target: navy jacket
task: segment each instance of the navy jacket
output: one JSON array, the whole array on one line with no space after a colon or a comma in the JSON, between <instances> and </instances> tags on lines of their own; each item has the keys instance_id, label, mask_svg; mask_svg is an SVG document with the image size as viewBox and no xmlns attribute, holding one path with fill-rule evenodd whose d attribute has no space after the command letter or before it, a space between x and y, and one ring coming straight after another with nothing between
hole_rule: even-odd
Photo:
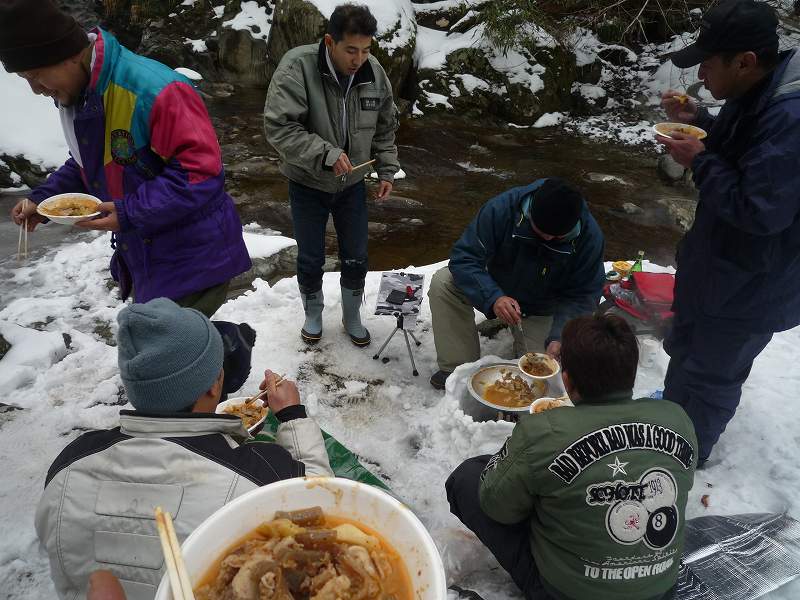
<instances>
[{"instance_id":1,"label":"navy jacket","mask_svg":"<svg viewBox=\"0 0 800 600\"><path fill-rule=\"evenodd\" d=\"M593 311L600 297L605 276L603 261L604 239L599 227L584 202L581 217L581 232L576 238L568 241L544 241L534 233L522 207L524 202L545 180L541 179L527 186L514 188L488 201L452 248L449 267L455 281L474 306L489 318L494 318L493 305L503 294L518 300L524 315L554 315L553 324L546 343L560 338L563 326L570 318Z\"/></svg>"},{"instance_id":2,"label":"navy jacket","mask_svg":"<svg viewBox=\"0 0 800 600\"><path fill-rule=\"evenodd\" d=\"M769 78L743 98L728 101L715 119L703 114L697 124L709 130L706 149L695 158L692 167L699 195L694 224L678 248L675 302L675 310L720 327L762 333L786 330L800 324L800 52L790 51L783 54L782 62Z\"/></svg>"}]
</instances>

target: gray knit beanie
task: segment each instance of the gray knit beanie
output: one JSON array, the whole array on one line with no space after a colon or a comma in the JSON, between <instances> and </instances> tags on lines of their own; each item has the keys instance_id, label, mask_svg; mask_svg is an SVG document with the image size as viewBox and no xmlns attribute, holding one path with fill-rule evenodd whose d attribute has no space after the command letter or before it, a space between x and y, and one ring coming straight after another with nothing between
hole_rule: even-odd
<instances>
[{"instance_id":1,"label":"gray knit beanie","mask_svg":"<svg viewBox=\"0 0 800 600\"><path fill-rule=\"evenodd\" d=\"M176 412L193 405L202 394L211 388L222 370L224 349L221 337L216 329L203 314L193 309L182 308L167 298L156 298L144 304L133 304L123 309L118 316L118 363L122 380L129 400L136 409L145 412Z\"/></svg>"}]
</instances>

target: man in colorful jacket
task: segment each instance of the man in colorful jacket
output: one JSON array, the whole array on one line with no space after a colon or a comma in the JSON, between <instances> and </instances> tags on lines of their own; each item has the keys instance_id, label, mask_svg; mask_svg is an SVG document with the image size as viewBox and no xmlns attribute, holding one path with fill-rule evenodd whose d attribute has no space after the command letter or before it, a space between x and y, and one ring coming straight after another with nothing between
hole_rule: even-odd
<instances>
[{"instance_id":1,"label":"man in colorful jacket","mask_svg":"<svg viewBox=\"0 0 800 600\"><path fill-rule=\"evenodd\" d=\"M128 305L118 314L118 360L123 387L135 411L123 410L120 414L120 427L84 433L65 448L50 466L34 521L38 537L49 557L53 581L59 598L84 598L91 573L102 568L112 569L130 598L152 599L165 569L153 513L158 504L174 516L176 532L181 542L211 514L240 495L277 481L302 476L333 476L321 432L315 421L307 416L294 383L287 380L277 387L275 375L268 370L260 388L268 390L267 404L279 422L275 443L253 442L238 416L214 413L223 388L223 341L212 323L198 311L180 307L165 297L143 304Z\"/></svg>"},{"instance_id":2,"label":"man in colorful jacket","mask_svg":"<svg viewBox=\"0 0 800 600\"><path fill-rule=\"evenodd\" d=\"M378 201L388 197L399 166L394 136L398 121L389 79L377 60L369 53L378 24L366 6L342 5L333 10L328 25L328 32L320 43L295 48L284 55L270 83L264 113L265 137L280 155L282 173L289 179L289 192L295 236L298 244L297 274L305 315L301 336L306 343L317 343L322 337L322 314L324 303L322 288L326 224L331 214L337 235L341 265L341 284L343 324L352 342L359 347L370 344L370 333L361 323L360 310L368 264L367 250L368 223L364 177L370 169L355 167L374 159L379 178Z\"/></svg>"},{"instance_id":3,"label":"man in colorful jacket","mask_svg":"<svg viewBox=\"0 0 800 600\"><path fill-rule=\"evenodd\" d=\"M693 420L700 445L699 460L704 463L736 410L754 360L767 345L774 334L800 325L800 97L800 53L796 49L780 53L776 15L767 3L746 0L728 0L707 12L697 42L672 56L673 63L683 69L699 64L699 77L713 97L727 100L716 118L690 100L682 103L671 90L662 99L670 120L696 124L709 132L704 141L678 134L675 139L660 138L677 162L692 170L699 195L694 223L678 246L674 303L675 321L663 347L671 357L665 381L664 397L680 404Z\"/></svg>"},{"instance_id":4,"label":"man in colorful jacket","mask_svg":"<svg viewBox=\"0 0 800 600\"><path fill-rule=\"evenodd\" d=\"M559 178L538 179L528 186L514 188L488 201L453 247L449 264L434 274L429 291L433 330L439 370L429 381L436 389L444 389L446 379L457 366L480 358L480 347L473 307L491 318L497 317L510 326L514 339L514 352L519 357L526 351L544 351L555 357L559 356L561 329L569 318L592 312L600 298L605 275L603 260L604 238L585 201L578 191Z\"/></svg>"},{"instance_id":5,"label":"man in colorful jacket","mask_svg":"<svg viewBox=\"0 0 800 600\"><path fill-rule=\"evenodd\" d=\"M658 600L671 598L683 552L686 498L693 484L697 445L691 421L681 407L669 402L631 398L638 362L638 343L628 324L618 316L582 316L567 323L562 333L562 380L575 407L561 407L521 417L501 450L496 455L467 459L447 479L446 490L452 513L477 534L529 600Z\"/></svg>"},{"instance_id":6,"label":"man in colorful jacket","mask_svg":"<svg viewBox=\"0 0 800 600\"><path fill-rule=\"evenodd\" d=\"M219 145L203 101L186 78L164 65L128 51L110 34L98 28L86 34L73 18L61 12L50 0L4 0L0 5L0 58L6 70L25 78L34 93L52 97L58 107L71 158L32 193L25 209L22 201L12 209L12 220L21 225L27 218L30 230L43 220L36 212L36 204L53 195L70 192L89 193L101 199L102 218L78 224L85 228L112 232L111 243L115 249L110 272L119 284L123 299L132 294L138 303L166 296L185 306L194 306L209 316L224 302L229 281L252 265L243 241L241 224L231 198L224 191L224 173Z\"/></svg>"}]
</instances>

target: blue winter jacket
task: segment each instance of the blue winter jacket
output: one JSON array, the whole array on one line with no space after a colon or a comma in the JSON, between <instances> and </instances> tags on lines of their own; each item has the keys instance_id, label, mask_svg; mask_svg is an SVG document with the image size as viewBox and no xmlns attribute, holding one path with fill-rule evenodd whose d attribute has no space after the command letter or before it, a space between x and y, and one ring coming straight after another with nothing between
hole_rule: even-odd
<instances>
[{"instance_id":1,"label":"blue winter jacket","mask_svg":"<svg viewBox=\"0 0 800 600\"><path fill-rule=\"evenodd\" d=\"M769 78L743 98L726 102L716 119L704 114L697 123L709 130L705 151L697 156L692 165L694 180L699 190L699 200L693 225L678 247L675 309L693 318L710 322L717 327L765 333L785 330L800 324L800 53L794 50L783 54L781 63Z\"/></svg>"},{"instance_id":2,"label":"blue winter jacket","mask_svg":"<svg viewBox=\"0 0 800 600\"><path fill-rule=\"evenodd\" d=\"M514 188L488 201L452 248L449 267L455 281L474 306L489 318L494 318L493 307L496 300L506 294L519 302L523 315L554 315L553 324L545 345L560 338L564 324L571 318L594 311L600 297L605 276L603 261L604 237L584 201L579 235L570 241L544 241L534 233L522 207L533 191L543 184L546 179L540 179L527 186Z\"/></svg>"}]
</instances>

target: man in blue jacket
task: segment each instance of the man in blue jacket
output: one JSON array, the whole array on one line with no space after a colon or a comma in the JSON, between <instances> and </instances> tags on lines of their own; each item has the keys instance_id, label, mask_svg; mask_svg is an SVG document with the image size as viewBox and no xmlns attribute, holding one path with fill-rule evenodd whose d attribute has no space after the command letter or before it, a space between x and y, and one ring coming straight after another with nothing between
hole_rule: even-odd
<instances>
[{"instance_id":1,"label":"man in blue jacket","mask_svg":"<svg viewBox=\"0 0 800 600\"><path fill-rule=\"evenodd\" d=\"M683 135L660 139L679 163L692 170L699 197L694 224L678 246L674 327L664 344L671 359L666 377L664 397L679 403L693 420L699 443L699 461L702 466L734 413L755 357L765 348L774 333L800 325L800 54L795 50L778 53L777 17L766 4L749 0L732 0L719 5L706 14L697 42L672 56L675 65L684 68L700 64L699 76L714 98L727 100L716 119L691 102L681 104L672 91L666 92L662 103L671 119L694 124L709 131L703 142Z\"/></svg>"},{"instance_id":2,"label":"man in blue jacket","mask_svg":"<svg viewBox=\"0 0 800 600\"><path fill-rule=\"evenodd\" d=\"M514 339L514 351L519 356L527 350L545 352L559 358L561 330L568 319L593 311L600 297L604 280L603 252L604 237L580 193L560 178L539 179L528 186L514 188L488 201L467 228L452 250L449 265L433 275L429 295L439 371L430 378L434 388L443 389L448 376L460 364L477 360L481 355L473 307L491 319L496 317L510 326Z\"/></svg>"}]
</instances>

